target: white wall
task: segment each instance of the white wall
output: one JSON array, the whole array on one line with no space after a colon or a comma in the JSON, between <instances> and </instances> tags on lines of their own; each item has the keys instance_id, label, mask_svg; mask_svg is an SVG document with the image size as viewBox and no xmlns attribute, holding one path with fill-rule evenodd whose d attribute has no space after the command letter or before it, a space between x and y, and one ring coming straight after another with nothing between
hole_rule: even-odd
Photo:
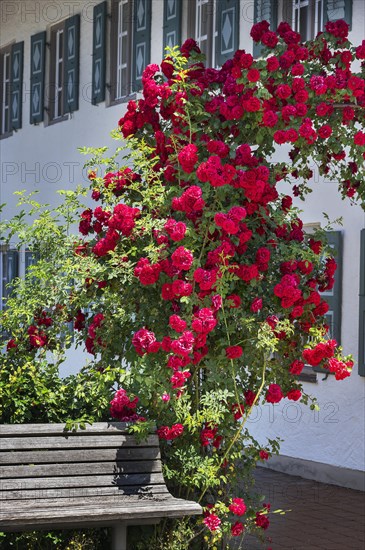
<instances>
[{"instance_id":1,"label":"white wall","mask_svg":"<svg viewBox=\"0 0 365 550\"><path fill-rule=\"evenodd\" d=\"M4 1L0 2L1 47L12 41L25 40L24 69L23 128L9 138L0 141L1 169L0 203L7 203L2 218L14 215L16 200L12 193L18 189L41 190L40 201L55 204L58 200L55 190L62 188L74 188L77 184L87 182L81 168L85 159L78 154L77 147L88 146L116 145L109 137L110 130L115 127L125 108L123 104L111 107L104 105L92 106L89 99L91 90L92 8L99 0L78 2L60 1ZM305 390L317 398L322 409L317 414L295 403L263 406L257 411L261 418L248 422L253 435L264 442L264 435L283 437L282 454L359 470L364 468L364 398L365 378L360 378L355 365L353 376L337 383L331 375L326 381L318 374L318 384L305 384ZM70 119L47 127L43 123L37 126L29 125L29 76L30 36L49 27L53 23L72 14L81 11L80 108ZM364 214L359 207L340 200L335 184L315 182L315 192L305 201L304 222L323 222L322 211L326 211L332 219L343 215L344 252L343 273L342 343L346 353L357 355L358 339L359 239L361 228L365 227ZM152 35L152 61L157 63L161 60L162 42L161 22L163 10L163 0L153 0ZM250 49L249 32L252 22L253 0L241 0L241 25L240 47ZM354 0L354 10L352 40L360 43L365 36L365 0ZM62 373L77 370L86 360L79 350L71 355Z\"/></svg>"}]
</instances>

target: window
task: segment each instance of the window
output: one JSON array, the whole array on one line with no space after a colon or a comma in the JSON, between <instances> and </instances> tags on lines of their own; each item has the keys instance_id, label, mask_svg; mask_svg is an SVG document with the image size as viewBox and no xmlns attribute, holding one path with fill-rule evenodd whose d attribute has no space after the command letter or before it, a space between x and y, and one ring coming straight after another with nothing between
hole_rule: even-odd
<instances>
[{"instance_id":1,"label":"window","mask_svg":"<svg viewBox=\"0 0 365 550\"><path fill-rule=\"evenodd\" d=\"M142 89L142 76L144 68L150 63L151 32L151 10L152 2L148 0L113 0L111 18L111 37L110 74L111 78L110 87L110 103L115 104L128 97L131 93Z\"/></svg>"},{"instance_id":2,"label":"window","mask_svg":"<svg viewBox=\"0 0 365 550\"><path fill-rule=\"evenodd\" d=\"M19 255L17 250L7 250L4 246L0 254L0 276L1 281L0 304L0 309L4 309L6 306L6 301L12 289L8 286L14 278L18 276L19 260Z\"/></svg>"},{"instance_id":3,"label":"window","mask_svg":"<svg viewBox=\"0 0 365 550\"><path fill-rule=\"evenodd\" d=\"M50 49L49 104L48 112L49 120L53 122L65 119L67 114L72 112L78 109L79 69L79 34L80 16L77 15L51 27Z\"/></svg>"},{"instance_id":4,"label":"window","mask_svg":"<svg viewBox=\"0 0 365 550\"><path fill-rule=\"evenodd\" d=\"M188 35L196 40L202 52L206 57L206 66L217 67L222 66L226 60L230 58L238 48L239 22L240 5L239 0L193 0L188 3L189 8L188 19Z\"/></svg>"},{"instance_id":5,"label":"window","mask_svg":"<svg viewBox=\"0 0 365 550\"><path fill-rule=\"evenodd\" d=\"M11 62L11 46L9 46L0 50L0 63L1 85L0 95L1 103L1 109L0 132L2 136L9 135L10 133L10 84L11 80L10 76Z\"/></svg>"},{"instance_id":6,"label":"window","mask_svg":"<svg viewBox=\"0 0 365 550\"><path fill-rule=\"evenodd\" d=\"M306 41L314 38L324 27L324 0L292 0L284 2L283 11L284 20L291 24L292 28L301 35L302 41Z\"/></svg>"},{"instance_id":7,"label":"window","mask_svg":"<svg viewBox=\"0 0 365 550\"><path fill-rule=\"evenodd\" d=\"M214 0L194 0L189 3L189 31L188 29L189 36L194 37L198 44L202 52L206 57L206 65L215 67L215 46L217 34L216 29L215 4Z\"/></svg>"},{"instance_id":8,"label":"window","mask_svg":"<svg viewBox=\"0 0 365 550\"><path fill-rule=\"evenodd\" d=\"M54 120L60 118L63 114L63 72L64 68L63 63L63 47L64 27L62 23L61 26L53 27L51 33L51 55L52 57L50 81L51 85L50 89L51 93L51 105L52 111L50 116Z\"/></svg>"},{"instance_id":9,"label":"window","mask_svg":"<svg viewBox=\"0 0 365 550\"><path fill-rule=\"evenodd\" d=\"M8 46L0 50L0 133L1 137L7 137L12 135L13 130L17 130L21 128L22 124L22 104L23 82L23 66L24 42L19 42Z\"/></svg>"}]
</instances>

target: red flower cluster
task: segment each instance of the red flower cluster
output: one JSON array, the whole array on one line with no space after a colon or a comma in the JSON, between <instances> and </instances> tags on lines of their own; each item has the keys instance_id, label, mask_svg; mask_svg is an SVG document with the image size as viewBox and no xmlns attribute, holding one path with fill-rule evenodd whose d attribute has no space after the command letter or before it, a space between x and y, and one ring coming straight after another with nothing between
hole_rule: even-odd
<instances>
[{"instance_id":1,"label":"red flower cluster","mask_svg":"<svg viewBox=\"0 0 365 550\"><path fill-rule=\"evenodd\" d=\"M184 426L181 424L176 424L172 425L170 429L168 426L162 426L157 430L157 434L161 440L162 439L169 441L173 440L179 437L183 434L184 430Z\"/></svg>"},{"instance_id":2,"label":"red flower cluster","mask_svg":"<svg viewBox=\"0 0 365 550\"><path fill-rule=\"evenodd\" d=\"M117 419L123 422L129 422L142 421L145 419L136 413L136 408L139 400L136 396L132 401L125 390L121 388L115 392L114 397L110 403L110 413L112 417Z\"/></svg>"},{"instance_id":3,"label":"red flower cluster","mask_svg":"<svg viewBox=\"0 0 365 550\"><path fill-rule=\"evenodd\" d=\"M243 499L241 498L234 498L233 497L232 502L229 506L229 510L234 514L238 516L240 516L244 515L247 509Z\"/></svg>"}]
</instances>

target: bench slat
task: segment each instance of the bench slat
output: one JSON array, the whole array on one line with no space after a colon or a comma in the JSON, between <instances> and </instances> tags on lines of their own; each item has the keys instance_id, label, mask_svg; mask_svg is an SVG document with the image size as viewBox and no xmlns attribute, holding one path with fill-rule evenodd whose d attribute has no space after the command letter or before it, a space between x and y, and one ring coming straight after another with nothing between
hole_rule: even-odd
<instances>
[{"instance_id":1,"label":"bench slat","mask_svg":"<svg viewBox=\"0 0 365 550\"><path fill-rule=\"evenodd\" d=\"M161 473L122 474L72 476L62 477L24 478L17 480L11 479L3 480L1 484L1 492L16 490L20 490L24 491L30 489L37 489L39 490L51 488L82 487L121 486L152 484L157 484L165 482Z\"/></svg>"},{"instance_id":2,"label":"bench slat","mask_svg":"<svg viewBox=\"0 0 365 550\"><path fill-rule=\"evenodd\" d=\"M91 425L86 425L85 429L74 432L71 431L65 432L65 423L51 424L6 424L0 425L0 437L11 437L35 435L43 436L58 435L64 435L65 433L69 435L82 435L111 434L115 433L117 434L128 433L128 427L132 424L123 422L113 422L109 423L105 422L102 422Z\"/></svg>"},{"instance_id":3,"label":"bench slat","mask_svg":"<svg viewBox=\"0 0 365 550\"><path fill-rule=\"evenodd\" d=\"M97 436L91 435L85 436L73 435L69 436L39 437L41 438L34 437L1 438L1 451L10 450L24 450L56 448L78 448L111 447L116 448L122 446L154 446L158 445L158 439L157 435L151 435L141 443L137 444L134 436L130 435L124 435L114 434L116 435ZM0 461L1 463L1 454Z\"/></svg>"},{"instance_id":4,"label":"bench slat","mask_svg":"<svg viewBox=\"0 0 365 550\"><path fill-rule=\"evenodd\" d=\"M115 505L120 506L122 502L126 507L135 503L140 504L145 501L150 502L152 498L160 502L173 499L170 493L165 491L156 494L136 495L123 495L122 500L118 494L100 496L90 495L86 501L82 497L58 498L50 499L46 498L33 500L12 500L0 501L0 513L6 513L7 510L12 510L17 509L17 511L25 510L29 510L52 507L73 507L94 506L101 505L105 507L109 506L111 507Z\"/></svg>"},{"instance_id":5,"label":"bench slat","mask_svg":"<svg viewBox=\"0 0 365 550\"><path fill-rule=\"evenodd\" d=\"M100 496L105 495L125 498L124 495L138 495L145 496L163 493L169 494L165 484L157 485L152 485L146 484L142 486L141 485L120 487L115 486L103 487L75 488L31 490L22 491L24 490L5 491L0 494L0 511L2 502L13 500L27 500L31 499L35 502L39 499L51 499L88 498L91 496Z\"/></svg>"},{"instance_id":6,"label":"bench slat","mask_svg":"<svg viewBox=\"0 0 365 550\"><path fill-rule=\"evenodd\" d=\"M38 511L38 515L34 518L34 512L30 511L22 511L21 518L18 511L8 512L3 521L1 511L0 513L0 525L2 529L11 528L15 529L17 525L25 526L27 523L34 526L43 525L51 525L56 527L59 524L78 524L84 522L92 523L95 518L96 522L125 520L124 521L149 518L173 517L200 513L202 508L194 502L184 501L177 499L172 499L165 502L150 501L150 502L140 502L139 504L126 506L120 505L113 508L98 505L94 507L89 506L73 508L67 507L61 508L45 508Z\"/></svg>"},{"instance_id":7,"label":"bench slat","mask_svg":"<svg viewBox=\"0 0 365 550\"><path fill-rule=\"evenodd\" d=\"M0 467L0 479L7 480L5 479L34 478L38 478L56 476L68 476L105 474L126 473L130 474L135 473L161 472L162 468L160 461L141 461L131 460L129 461L123 461L88 463L66 464L35 465L21 466L4 466Z\"/></svg>"},{"instance_id":8,"label":"bench slat","mask_svg":"<svg viewBox=\"0 0 365 550\"><path fill-rule=\"evenodd\" d=\"M102 449L66 450L49 450L48 452L34 451L17 451L0 453L0 464L39 464L62 463L93 462L122 460L157 459L161 458L159 447L135 447L133 448L123 447L117 449L111 448Z\"/></svg>"}]
</instances>

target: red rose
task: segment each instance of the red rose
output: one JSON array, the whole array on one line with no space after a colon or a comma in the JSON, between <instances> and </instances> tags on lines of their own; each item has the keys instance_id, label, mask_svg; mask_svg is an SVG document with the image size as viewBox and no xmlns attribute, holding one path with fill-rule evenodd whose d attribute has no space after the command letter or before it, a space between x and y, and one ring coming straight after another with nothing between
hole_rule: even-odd
<instances>
[{"instance_id":1,"label":"red rose","mask_svg":"<svg viewBox=\"0 0 365 550\"><path fill-rule=\"evenodd\" d=\"M173 253L171 257L173 265L177 267L179 270L183 270L185 271L189 270L193 262L193 254L187 249L180 245Z\"/></svg>"},{"instance_id":2,"label":"red rose","mask_svg":"<svg viewBox=\"0 0 365 550\"><path fill-rule=\"evenodd\" d=\"M255 313L259 312L262 308L263 302L261 298L254 298L251 304L250 309L251 311Z\"/></svg>"},{"instance_id":3,"label":"red rose","mask_svg":"<svg viewBox=\"0 0 365 550\"><path fill-rule=\"evenodd\" d=\"M197 146L193 144L189 144L181 149L178 155L178 159L181 166L183 170L187 173L193 172L195 166L198 160L198 156L197 154L198 150Z\"/></svg>"},{"instance_id":4,"label":"red rose","mask_svg":"<svg viewBox=\"0 0 365 550\"><path fill-rule=\"evenodd\" d=\"M273 404L278 403L280 402L283 397L284 399L284 395L282 392L280 385L276 384L270 384L266 394L266 401Z\"/></svg>"},{"instance_id":5,"label":"red rose","mask_svg":"<svg viewBox=\"0 0 365 550\"><path fill-rule=\"evenodd\" d=\"M265 530L268 528L270 523L269 520L266 515L265 515L258 512L256 514L255 523L257 526Z\"/></svg>"},{"instance_id":6,"label":"red rose","mask_svg":"<svg viewBox=\"0 0 365 550\"><path fill-rule=\"evenodd\" d=\"M232 524L231 531L231 535L234 536L239 536L243 533L244 529L244 527L242 523L238 521L237 520L233 526Z\"/></svg>"},{"instance_id":7,"label":"red rose","mask_svg":"<svg viewBox=\"0 0 365 550\"><path fill-rule=\"evenodd\" d=\"M354 144L357 145L361 146L365 146L365 133L359 131L355 134L354 139Z\"/></svg>"},{"instance_id":8,"label":"red rose","mask_svg":"<svg viewBox=\"0 0 365 550\"><path fill-rule=\"evenodd\" d=\"M242 498L233 498L231 503L229 507L229 510L234 514L238 516L241 516L245 514L247 508Z\"/></svg>"},{"instance_id":9,"label":"red rose","mask_svg":"<svg viewBox=\"0 0 365 550\"><path fill-rule=\"evenodd\" d=\"M241 346L231 346L226 348L226 354L227 358L232 359L236 359L241 357L243 353L243 350Z\"/></svg>"},{"instance_id":10,"label":"red rose","mask_svg":"<svg viewBox=\"0 0 365 550\"><path fill-rule=\"evenodd\" d=\"M301 398L302 394L300 390L296 389L291 389L286 395L286 397L290 400L297 401Z\"/></svg>"},{"instance_id":11,"label":"red rose","mask_svg":"<svg viewBox=\"0 0 365 550\"><path fill-rule=\"evenodd\" d=\"M264 450L260 450L259 453L260 459L263 460L268 460L269 456L270 456L268 452Z\"/></svg>"},{"instance_id":12,"label":"red rose","mask_svg":"<svg viewBox=\"0 0 365 550\"><path fill-rule=\"evenodd\" d=\"M186 329L187 325L186 321L185 321L177 315L172 315L169 320L169 324L171 328L177 332L182 332Z\"/></svg>"},{"instance_id":13,"label":"red rose","mask_svg":"<svg viewBox=\"0 0 365 550\"><path fill-rule=\"evenodd\" d=\"M213 532L219 529L220 525L221 525L221 521L218 516L213 513L209 513L202 522L207 526L209 530Z\"/></svg>"},{"instance_id":14,"label":"red rose","mask_svg":"<svg viewBox=\"0 0 365 550\"><path fill-rule=\"evenodd\" d=\"M302 371L304 367L304 363L303 362L299 360L296 360L291 363L290 368L289 370L291 374L295 375L299 375Z\"/></svg>"}]
</instances>

